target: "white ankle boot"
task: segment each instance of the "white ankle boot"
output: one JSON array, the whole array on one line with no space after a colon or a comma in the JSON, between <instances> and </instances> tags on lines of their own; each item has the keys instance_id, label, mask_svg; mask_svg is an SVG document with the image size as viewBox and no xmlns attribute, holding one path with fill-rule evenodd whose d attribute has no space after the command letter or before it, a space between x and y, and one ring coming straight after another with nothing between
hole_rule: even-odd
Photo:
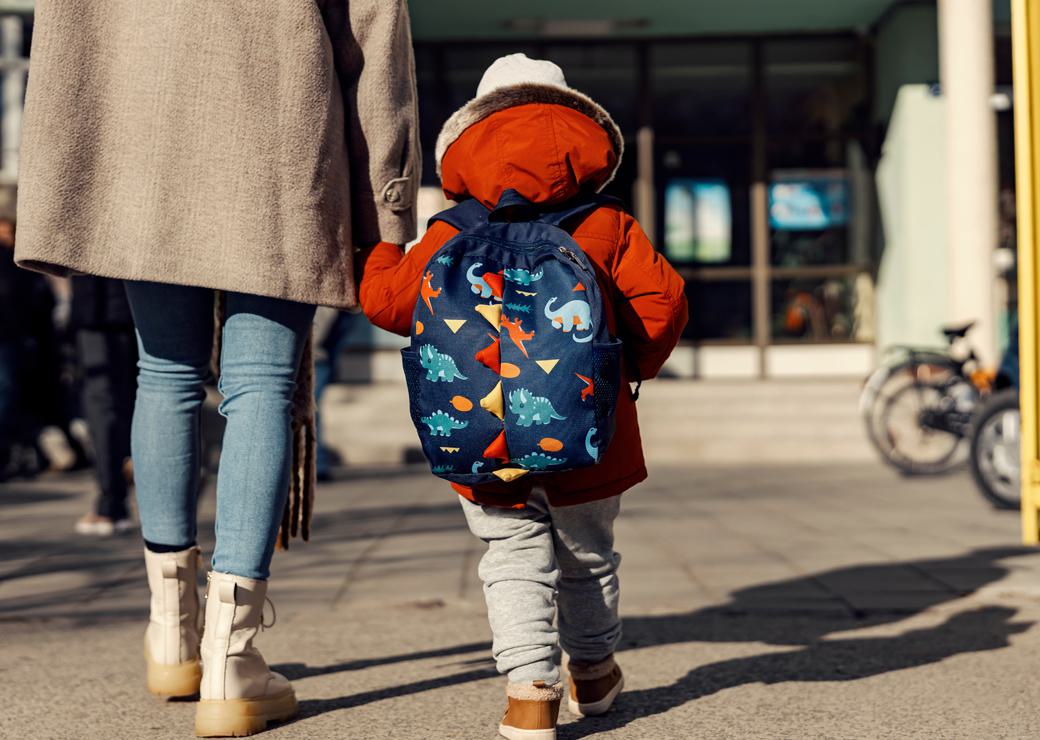
<instances>
[{"instance_id":1,"label":"white ankle boot","mask_svg":"<svg viewBox=\"0 0 1040 740\"><path fill-rule=\"evenodd\" d=\"M147 667L147 685L150 692L163 697L186 697L198 694L201 675L199 656L199 623L200 609L197 580L200 552L196 546L179 552L157 553L145 550L146 571L151 595L149 624L146 630L144 650Z\"/></svg>"},{"instance_id":2,"label":"white ankle boot","mask_svg":"<svg viewBox=\"0 0 1040 740\"><path fill-rule=\"evenodd\" d=\"M266 729L268 722L285 720L295 715L299 707L291 683L282 675L272 672L252 642L261 625L268 582L210 571L206 608L206 624L202 644L203 674L196 717L195 732L200 737L251 735Z\"/></svg>"}]
</instances>

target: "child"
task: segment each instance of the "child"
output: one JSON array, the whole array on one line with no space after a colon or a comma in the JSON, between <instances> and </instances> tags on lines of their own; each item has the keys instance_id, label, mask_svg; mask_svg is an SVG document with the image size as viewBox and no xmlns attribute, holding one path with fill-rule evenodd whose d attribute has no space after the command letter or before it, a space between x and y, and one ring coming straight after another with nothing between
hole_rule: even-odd
<instances>
[{"instance_id":1,"label":"child","mask_svg":"<svg viewBox=\"0 0 1040 740\"><path fill-rule=\"evenodd\" d=\"M562 692L559 659L560 646L568 655L571 678L568 706L577 716L607 712L624 683L613 654L620 637L617 569L620 558L613 548L613 524L619 510L619 495L646 478L634 400L629 384L623 382L615 413L616 429L612 442L594 466L483 489L455 484L470 530L489 545L479 565L494 639L493 651L499 671L508 675L508 709L498 730L506 739L553 740ZM445 196L458 202L473 198L492 209L507 188L538 205L557 205L604 187L617 172L624 144L619 130L606 111L588 97L568 87L559 66L516 53L495 61L484 74L475 98L449 118L436 143L437 165ZM655 250L635 220L617 205L600 205L570 232L592 263L604 300L611 334L623 340L626 358L625 381L654 378L680 337L688 316L683 281ZM443 221L435 221L419 244L405 255L398 246L382 243L368 255L360 288L361 305L374 325L409 336L426 264L457 231Z\"/></svg>"}]
</instances>

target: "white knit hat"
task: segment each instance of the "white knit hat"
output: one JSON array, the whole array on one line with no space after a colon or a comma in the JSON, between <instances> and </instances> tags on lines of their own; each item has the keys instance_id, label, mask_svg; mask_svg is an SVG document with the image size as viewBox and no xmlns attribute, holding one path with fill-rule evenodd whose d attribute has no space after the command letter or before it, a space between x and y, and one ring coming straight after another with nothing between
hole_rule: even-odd
<instances>
[{"instance_id":1,"label":"white knit hat","mask_svg":"<svg viewBox=\"0 0 1040 740\"><path fill-rule=\"evenodd\" d=\"M574 109L595 121L607 132L617 156L614 168L604 182L603 187L613 178L620 164L624 146L620 130L606 110L586 95L568 86L562 69L551 61L530 59L524 53L516 53L499 58L488 67L479 83L476 97L468 102L448 119L438 137L435 148L437 175L441 176L441 162L448 148L472 125L500 110L531 103L544 103L561 105Z\"/></svg>"}]
</instances>

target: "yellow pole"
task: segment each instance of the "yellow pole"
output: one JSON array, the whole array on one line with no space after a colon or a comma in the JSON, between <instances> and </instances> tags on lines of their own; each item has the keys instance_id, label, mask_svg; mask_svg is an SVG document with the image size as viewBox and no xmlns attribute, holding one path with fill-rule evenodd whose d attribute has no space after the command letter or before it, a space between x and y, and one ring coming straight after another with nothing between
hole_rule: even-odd
<instances>
[{"instance_id":1,"label":"yellow pole","mask_svg":"<svg viewBox=\"0 0 1040 740\"><path fill-rule=\"evenodd\" d=\"M1021 451L1022 537L1026 544L1040 544L1040 437L1038 405L1038 305L1037 240L1040 215L1040 0L1012 0L1016 177L1018 232L1019 317L1020 345L1020 403L1022 423Z\"/></svg>"}]
</instances>

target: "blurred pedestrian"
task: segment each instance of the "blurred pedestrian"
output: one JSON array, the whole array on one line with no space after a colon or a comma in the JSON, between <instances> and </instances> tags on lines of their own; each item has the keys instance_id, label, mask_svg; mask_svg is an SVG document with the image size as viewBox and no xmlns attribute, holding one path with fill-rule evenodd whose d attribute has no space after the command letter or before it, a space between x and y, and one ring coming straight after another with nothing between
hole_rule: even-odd
<instances>
[{"instance_id":1,"label":"blurred pedestrian","mask_svg":"<svg viewBox=\"0 0 1040 740\"><path fill-rule=\"evenodd\" d=\"M72 430L74 411L72 400L73 373L68 371L63 330L57 323L61 317L60 303L49 281L44 276L17 269L14 262L16 235L15 221L0 217L0 477L33 475L46 468L73 470L89 465L87 452ZM71 455L71 459L59 465L41 445L41 433L48 428L55 430Z\"/></svg>"},{"instance_id":2,"label":"blurred pedestrian","mask_svg":"<svg viewBox=\"0 0 1040 740\"><path fill-rule=\"evenodd\" d=\"M128 501L130 471L127 465L131 452L131 422L136 391L137 351L132 318L122 281L90 276L76 276L71 279L72 287L69 327L75 334L81 373L82 406L94 451L95 475L99 491L93 510L76 521L75 532L86 535L109 536L125 532L132 528Z\"/></svg>"},{"instance_id":3,"label":"blurred pedestrian","mask_svg":"<svg viewBox=\"0 0 1040 740\"><path fill-rule=\"evenodd\" d=\"M417 418L426 451L444 455L434 469L452 481L472 533L488 545L479 565L494 640L492 649L499 671L507 676L507 710L498 731L511 740L554 740L562 690L559 647L570 656L570 708L578 715L606 713L624 684L613 654L620 639L618 556L612 545L620 495L646 478L634 397L627 382L618 383L618 337L626 350L622 381L655 378L680 337L688 316L683 280L653 246L636 221L617 204L592 197L612 179L621 161L623 139L607 110L568 85L559 66L516 54L499 59L486 71L475 98L448 119L437 141L438 167L445 195L461 204L434 221L422 240L406 254L392 245L378 245L367 258L361 289L362 304L372 323L420 342L409 382L414 417L425 398L430 416ZM552 225L573 229L573 246L561 242ZM494 439L471 436L481 420ZM597 435L617 427L609 446ZM576 410L557 414L553 402ZM462 227L465 241L449 246ZM488 322L501 329L487 337Z\"/></svg>"},{"instance_id":4,"label":"blurred pedestrian","mask_svg":"<svg viewBox=\"0 0 1040 740\"><path fill-rule=\"evenodd\" d=\"M315 403L316 407L315 421L316 439L316 473L318 482L327 482L333 480L334 468L343 462L338 454L324 442L323 419L321 412L322 399L328 386L336 380L337 359L342 351L351 328L358 319L354 314L326 307L317 309L313 334L314 350Z\"/></svg>"},{"instance_id":5,"label":"blurred pedestrian","mask_svg":"<svg viewBox=\"0 0 1040 740\"><path fill-rule=\"evenodd\" d=\"M247 735L295 714L298 704L288 679L270 670L252 642L261 625L271 559L281 527L282 542L300 530L306 538L313 486L313 390L311 382L310 333L316 303L350 310L355 305L354 248L385 240L403 244L415 235L415 192L420 171L414 69L405 0L287 0L250 4L248 14L236 3L143 3L126 0L43 1L36 4L31 76L26 98L19 199L21 234L16 257L21 266L61 274L76 272L124 280L138 335L140 366L132 439L136 492L152 603L145 644L149 688L158 695L200 695L195 730L199 736ZM215 338L219 344L221 412L227 419L217 483L216 542L208 584L204 634L198 634L196 514L200 464L199 421Z\"/></svg>"}]
</instances>

